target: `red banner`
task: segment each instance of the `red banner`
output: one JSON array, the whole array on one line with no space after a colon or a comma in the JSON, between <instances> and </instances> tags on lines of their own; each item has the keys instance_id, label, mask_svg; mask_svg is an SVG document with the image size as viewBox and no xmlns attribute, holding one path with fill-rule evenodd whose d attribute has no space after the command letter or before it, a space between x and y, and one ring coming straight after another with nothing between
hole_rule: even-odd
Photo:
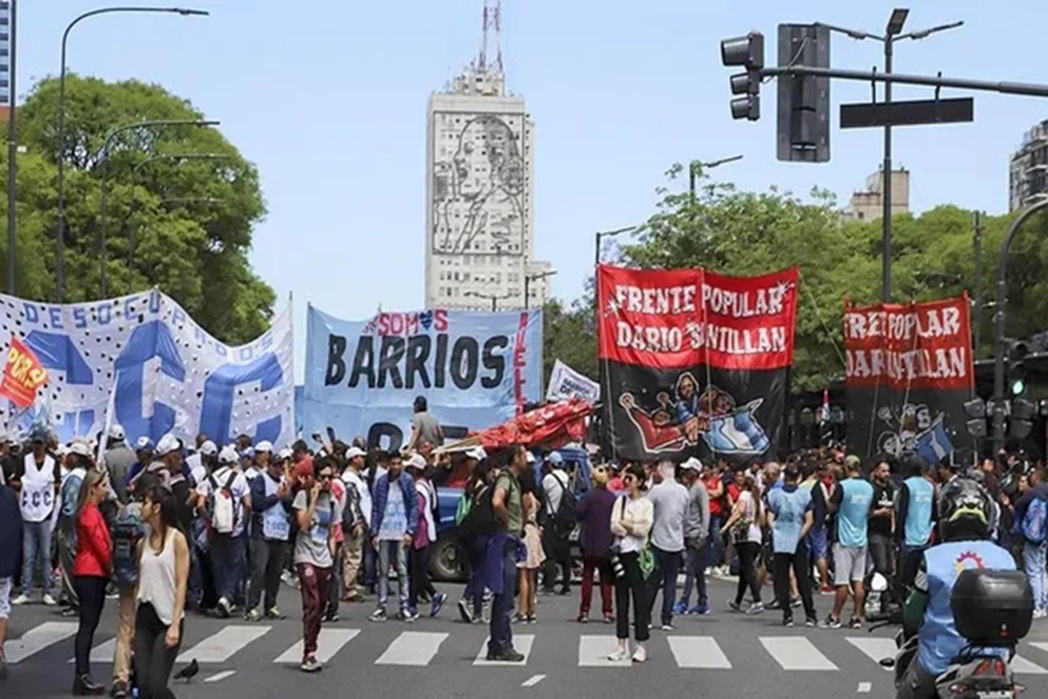
<instances>
[{"instance_id":1,"label":"red banner","mask_svg":"<svg viewBox=\"0 0 1048 699\"><path fill-rule=\"evenodd\" d=\"M0 395L7 397L20 408L26 408L32 405L35 400L37 389L48 381L48 374L33 351L16 337L12 336L10 348L0 387Z\"/></svg>"},{"instance_id":2,"label":"red banner","mask_svg":"<svg viewBox=\"0 0 1048 699\"><path fill-rule=\"evenodd\" d=\"M730 277L699 269L677 270L640 270L601 265L598 270L599 309L599 359L625 364L670 369L706 364L713 368L733 370L769 370L789 367L793 360L793 352L798 270L793 268L758 277Z\"/></svg>"},{"instance_id":3,"label":"red banner","mask_svg":"<svg viewBox=\"0 0 1048 699\"><path fill-rule=\"evenodd\" d=\"M870 387L880 384L899 390L930 389L970 389L974 387L973 359L971 349L970 308L965 297L906 305L878 304L861 308L845 307L846 382L849 387Z\"/></svg>"}]
</instances>

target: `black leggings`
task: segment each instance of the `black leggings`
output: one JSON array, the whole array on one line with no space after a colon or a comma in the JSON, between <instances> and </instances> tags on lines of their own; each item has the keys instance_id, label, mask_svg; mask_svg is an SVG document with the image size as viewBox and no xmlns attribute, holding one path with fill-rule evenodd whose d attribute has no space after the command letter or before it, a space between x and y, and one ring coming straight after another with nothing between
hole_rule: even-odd
<instances>
[{"instance_id":1,"label":"black leggings","mask_svg":"<svg viewBox=\"0 0 1048 699\"><path fill-rule=\"evenodd\" d=\"M409 575L410 581L409 604L413 609L417 608L419 597L423 594L428 594L431 599L438 594L432 583L429 574L432 545L420 549L412 548L409 555Z\"/></svg>"},{"instance_id":2,"label":"black leggings","mask_svg":"<svg viewBox=\"0 0 1048 699\"><path fill-rule=\"evenodd\" d=\"M625 574L621 577L615 579L616 637L620 640L629 639L629 614L631 597L633 604L635 641L640 642L648 641L650 634L650 613L651 609L648 599L646 582L639 568L639 555L636 551L618 554Z\"/></svg>"},{"instance_id":3,"label":"black leggings","mask_svg":"<svg viewBox=\"0 0 1048 699\"><path fill-rule=\"evenodd\" d=\"M756 562L761 552L760 543L748 542L736 543L735 548L739 558L739 570L738 583L735 604L741 605L744 598L746 587L749 586L754 603L759 603L761 599L759 582L756 569Z\"/></svg>"},{"instance_id":4,"label":"black leggings","mask_svg":"<svg viewBox=\"0 0 1048 699\"><path fill-rule=\"evenodd\" d=\"M144 602L139 605L136 617L134 641L133 645L135 673L140 699L174 699L174 695L167 685L181 645L184 622L180 622L179 644L172 648L168 648L165 643L168 626L159 619L154 608L150 603Z\"/></svg>"},{"instance_id":5,"label":"black leggings","mask_svg":"<svg viewBox=\"0 0 1048 699\"><path fill-rule=\"evenodd\" d=\"M79 624L75 640L75 669L77 677L91 674L89 660L94 634L97 628L104 605L107 580L101 577L89 576L75 576L74 584L79 602ZM48 570L44 574L51 574Z\"/></svg>"}]
</instances>

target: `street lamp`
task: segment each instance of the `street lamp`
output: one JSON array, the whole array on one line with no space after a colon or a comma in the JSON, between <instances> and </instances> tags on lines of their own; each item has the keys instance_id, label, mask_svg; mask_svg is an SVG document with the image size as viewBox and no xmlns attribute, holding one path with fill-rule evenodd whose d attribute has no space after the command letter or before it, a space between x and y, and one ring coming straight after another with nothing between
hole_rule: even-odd
<instances>
[{"instance_id":1,"label":"street lamp","mask_svg":"<svg viewBox=\"0 0 1048 699\"><path fill-rule=\"evenodd\" d=\"M595 233L595 268L600 266L601 250L601 239L608 237L614 237L623 234L632 232L637 230L639 226L631 226L608 231L599 231Z\"/></svg>"},{"instance_id":2,"label":"street lamp","mask_svg":"<svg viewBox=\"0 0 1048 699\"><path fill-rule=\"evenodd\" d=\"M696 194L696 177L703 172L717 167L721 165L740 160L745 156L738 154L709 162L691 161L689 165L689 189L692 203L694 203Z\"/></svg>"},{"instance_id":3,"label":"street lamp","mask_svg":"<svg viewBox=\"0 0 1048 699\"><path fill-rule=\"evenodd\" d=\"M65 90L67 43L70 32L78 23L93 16L116 13L171 13L183 16L209 16L209 11L181 8L168 8L141 6L110 6L85 12L73 19L66 27L62 36L58 111L57 196L58 220L56 242L57 282L56 286L58 303L62 303L64 292L64 232L65 228L64 195L65 129Z\"/></svg>"},{"instance_id":4,"label":"street lamp","mask_svg":"<svg viewBox=\"0 0 1048 699\"><path fill-rule=\"evenodd\" d=\"M214 120L170 119L166 120L148 120L120 126L110 130L107 134L100 152L102 168L101 199L101 224L100 247L101 271L101 298L106 299L108 294L107 271L107 236L108 228L107 205L108 177L108 153L111 142L118 135L126 131L139 128L177 126L182 125L200 127L218 126L221 122Z\"/></svg>"},{"instance_id":5,"label":"street lamp","mask_svg":"<svg viewBox=\"0 0 1048 699\"><path fill-rule=\"evenodd\" d=\"M497 304L499 300L504 300L509 298L513 295L507 293L502 295L488 294L467 290L464 295L468 297L475 297L483 299L489 299L491 302L491 308L492 312L497 312Z\"/></svg>"},{"instance_id":6,"label":"street lamp","mask_svg":"<svg viewBox=\"0 0 1048 699\"><path fill-rule=\"evenodd\" d=\"M882 43L884 54L884 74L891 75L893 68L893 46L895 42L906 39L919 40L927 38L933 34L963 26L964 22L959 21L902 34L903 27L910 11L905 8L897 8L892 11L883 36L863 31L845 28L823 23L817 25L857 40L871 39ZM882 178L882 297L884 302L891 302L892 191L892 131L890 125L885 125L884 131ZM890 105L892 101L892 82L885 82L884 93L884 105Z\"/></svg>"},{"instance_id":7,"label":"street lamp","mask_svg":"<svg viewBox=\"0 0 1048 699\"><path fill-rule=\"evenodd\" d=\"M527 274L524 275L524 298L525 296L524 307L526 311L530 306L530 282L544 279L557 274L557 270L550 270L529 275Z\"/></svg>"}]
</instances>

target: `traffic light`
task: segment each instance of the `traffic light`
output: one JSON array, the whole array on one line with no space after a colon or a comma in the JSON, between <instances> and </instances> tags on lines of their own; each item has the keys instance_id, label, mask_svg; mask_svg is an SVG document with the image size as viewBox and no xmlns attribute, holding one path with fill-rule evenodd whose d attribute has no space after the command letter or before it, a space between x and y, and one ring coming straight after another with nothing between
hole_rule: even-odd
<instances>
[{"instance_id":1,"label":"traffic light","mask_svg":"<svg viewBox=\"0 0 1048 699\"><path fill-rule=\"evenodd\" d=\"M764 36L758 32L751 32L746 36L721 41L722 64L729 67L738 66L744 67L746 72L732 75L730 79L731 93L740 96L730 100L732 119L747 119L751 121L760 120L760 95L761 77L760 72L764 67Z\"/></svg>"},{"instance_id":2,"label":"traffic light","mask_svg":"<svg viewBox=\"0 0 1048 699\"><path fill-rule=\"evenodd\" d=\"M827 162L830 158L830 79L823 77L799 76L785 74L778 77L777 134L777 156L780 161ZM804 67L830 69L830 29L823 25L781 24L778 29L778 64L779 68Z\"/></svg>"},{"instance_id":3,"label":"traffic light","mask_svg":"<svg viewBox=\"0 0 1048 699\"><path fill-rule=\"evenodd\" d=\"M1013 398L1022 397L1026 393L1028 374L1028 370L1025 364L1025 359L1029 352L1029 347L1025 342L1017 341L1011 344L1008 354L1008 384Z\"/></svg>"},{"instance_id":4,"label":"traffic light","mask_svg":"<svg viewBox=\"0 0 1048 699\"><path fill-rule=\"evenodd\" d=\"M1022 439L1028 436L1032 430L1032 421L1035 411L1035 406L1029 401L1020 398L1012 401L1011 408L1011 413L1009 421L1009 437L1017 439Z\"/></svg>"},{"instance_id":5,"label":"traffic light","mask_svg":"<svg viewBox=\"0 0 1048 699\"><path fill-rule=\"evenodd\" d=\"M987 407L986 402L982 399L977 397L964 403L963 407L966 414L969 419L965 422L968 433L974 437L981 438L985 437L987 433Z\"/></svg>"}]
</instances>

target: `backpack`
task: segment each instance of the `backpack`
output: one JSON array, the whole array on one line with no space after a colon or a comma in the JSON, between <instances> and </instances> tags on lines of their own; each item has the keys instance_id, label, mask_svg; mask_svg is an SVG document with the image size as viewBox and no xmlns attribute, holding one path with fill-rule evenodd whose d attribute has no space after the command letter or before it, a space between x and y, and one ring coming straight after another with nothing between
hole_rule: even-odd
<instances>
[{"instance_id":1,"label":"backpack","mask_svg":"<svg viewBox=\"0 0 1048 699\"><path fill-rule=\"evenodd\" d=\"M562 479L555 471L553 475L561 488L561 497L556 511L547 511L549 522L556 534L563 536L568 535L575 527L577 522L576 503L576 498L571 486L570 477L566 476Z\"/></svg>"},{"instance_id":2,"label":"backpack","mask_svg":"<svg viewBox=\"0 0 1048 699\"><path fill-rule=\"evenodd\" d=\"M230 474L223 486L219 489L213 476L209 477L212 487L212 515L211 519L214 532L221 534L231 534L235 528L236 520L236 508L230 488L237 475L234 470L230 468Z\"/></svg>"},{"instance_id":3,"label":"backpack","mask_svg":"<svg viewBox=\"0 0 1048 699\"><path fill-rule=\"evenodd\" d=\"M355 484L343 481L343 485L345 493L342 514L342 529L344 534L348 535L357 524L356 512L359 507L359 492Z\"/></svg>"},{"instance_id":4,"label":"backpack","mask_svg":"<svg viewBox=\"0 0 1048 699\"><path fill-rule=\"evenodd\" d=\"M126 589L133 588L137 585L139 564L137 557L137 546L143 535L143 527L140 515L140 508L137 503L121 506L115 517L110 533L113 545L113 573L114 581L118 587Z\"/></svg>"},{"instance_id":5,"label":"backpack","mask_svg":"<svg viewBox=\"0 0 1048 699\"><path fill-rule=\"evenodd\" d=\"M1039 497L1032 500L1027 509L1022 521L1021 527L1024 538L1031 543L1036 544L1040 544L1044 542L1046 538L1046 516L1048 516L1048 501Z\"/></svg>"},{"instance_id":6,"label":"backpack","mask_svg":"<svg viewBox=\"0 0 1048 699\"><path fill-rule=\"evenodd\" d=\"M496 531L496 521L492 501L495 488L491 486L484 486L482 490L474 496L472 504L467 509L456 530L459 538L465 541L470 541L478 537L490 535Z\"/></svg>"}]
</instances>

